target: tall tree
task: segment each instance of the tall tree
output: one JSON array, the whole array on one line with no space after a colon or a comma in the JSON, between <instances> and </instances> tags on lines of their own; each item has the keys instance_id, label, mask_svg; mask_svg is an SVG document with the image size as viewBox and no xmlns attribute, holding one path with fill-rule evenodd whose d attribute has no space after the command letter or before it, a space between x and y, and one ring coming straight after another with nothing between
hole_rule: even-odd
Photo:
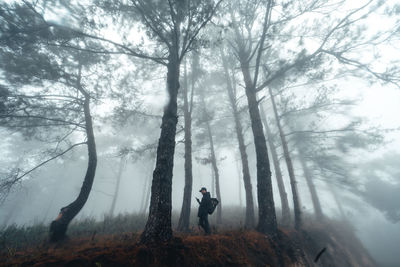
<instances>
[{"instance_id":1,"label":"tall tree","mask_svg":"<svg viewBox=\"0 0 400 267\"><path fill-rule=\"evenodd\" d=\"M37 129L41 127L71 127L63 136L56 138L58 144L50 157L29 170L15 175L10 182L15 182L19 181L50 161L62 156L77 146L86 144L88 152L88 164L84 180L77 198L71 203L61 209L57 219L52 222L50 228L50 241L57 241L64 238L69 224L80 211L88 199L94 180L97 163L97 155L90 104L94 94L100 94L99 80L95 90L89 84L85 84L82 73L89 70L98 63L104 60L102 56L95 57L79 51L55 48L46 44L58 40L69 40L75 36L71 32L52 28L32 5L25 3L25 5L14 4L6 7L1 14L1 18L4 23L2 29L2 41L4 45L1 51L2 62L9 62L0 66L6 75L7 81L14 89L12 99L18 100L23 105L9 110L6 114L2 114L2 119L11 127L19 127ZM63 142L68 143L68 138L78 129L83 130L86 137L86 141L72 145L60 152L59 148ZM31 92L20 94L18 88L25 85L42 86L42 90L38 93ZM49 84L53 85L52 89L54 93L49 92L46 88ZM88 44L81 42L82 47ZM87 83L93 82L88 79Z\"/></svg>"},{"instance_id":2,"label":"tall tree","mask_svg":"<svg viewBox=\"0 0 400 267\"><path fill-rule=\"evenodd\" d=\"M257 191L259 215L259 220L257 228L260 232L269 234L273 237L277 235L277 225L273 195L272 186L270 165L266 141L260 116L259 105L257 98L257 83L259 76L260 66L262 55L265 49L264 45L266 37L270 24L271 13L273 6L273 1L267 1L267 4L263 10L264 18L263 16L262 30L257 42L257 46L253 46L252 35L252 28L257 17L256 14L260 6L254 2L250 2L244 5L239 4L236 9L231 8L231 12L230 16L234 34L233 41L234 51L240 63L240 67L245 85L245 90L253 135L256 154L257 168ZM252 63L255 56L253 71L251 73L250 63Z\"/></svg>"},{"instance_id":3,"label":"tall tree","mask_svg":"<svg viewBox=\"0 0 400 267\"><path fill-rule=\"evenodd\" d=\"M192 126L192 122L193 100L195 87L196 75L198 60L199 55L193 50L192 60L191 91L189 99L189 93L188 76L187 71L186 60L184 66L184 76L183 95L184 131L185 161L184 165L185 177L185 182L183 199L181 212L178 224L178 231L189 231L192 193L193 176L192 171L192 135L191 130Z\"/></svg>"},{"instance_id":4,"label":"tall tree","mask_svg":"<svg viewBox=\"0 0 400 267\"><path fill-rule=\"evenodd\" d=\"M148 53L149 49L131 39L132 27L124 27L120 25L119 31L122 41L119 43L102 36L94 34L92 25L97 23L88 23L90 34L84 31L88 29L73 29L73 32L82 37L97 41L101 46L95 46L85 49L85 51L102 54L122 54L133 57L150 60L167 68L167 82L168 102L164 109L161 125L161 131L157 150L156 165L153 174L149 216L144 230L141 236L141 243L150 243L162 241L169 241L172 237L171 219L172 201L172 183L173 163L175 148L176 125L178 120L177 113L177 99L179 88L180 64L185 55L191 48L201 30L212 18L221 0L212 0L202 1L198 0L190 1L173 0L167 1L155 1L133 0L128 2L122 1L98 1L89 12L96 12L99 8L108 15L112 16L114 20L130 21L139 19L144 27L134 28L148 37L147 41L156 43L156 48ZM54 44L60 46L81 49L73 44L66 42ZM79 6L69 7L70 11L79 12ZM100 30L106 30L103 23L98 23Z\"/></svg>"},{"instance_id":5,"label":"tall tree","mask_svg":"<svg viewBox=\"0 0 400 267\"><path fill-rule=\"evenodd\" d=\"M304 86L308 89L313 86L317 86L313 92L307 90L302 97L298 92L296 95L289 89L293 87L297 89L296 85L283 88L275 91L275 96L280 95L280 100L279 105L274 105L280 108L279 113L276 119L286 126L286 131L284 134L286 143L292 148L291 153L291 158L298 161L303 171L303 175L310 193L315 215L318 220L324 219L324 214L319 197L319 191L315 184L315 178L317 174L316 162L313 162L315 155L320 160L326 157L325 153L329 153L330 149L336 150L341 147L345 150L349 149L347 143L351 143L350 147L354 147L358 145L360 147L367 147L382 141L377 132L371 129L365 129L365 136L361 135L357 129L362 126L360 118L354 118L349 114L353 113L351 108L355 105L355 101L351 99L342 100L335 95L337 91L336 86L319 85L314 78L310 82L299 86ZM326 121L330 118L334 121L333 115L338 118L342 115L347 122L342 127L325 129L324 125L331 125ZM335 157L329 157L330 163L326 164L332 168L335 164ZM353 140L346 140L346 135L350 134L356 137L357 141ZM342 163L342 170L346 169L346 165ZM337 155L338 151L332 153Z\"/></svg>"},{"instance_id":6,"label":"tall tree","mask_svg":"<svg viewBox=\"0 0 400 267\"><path fill-rule=\"evenodd\" d=\"M213 117L209 110L207 109L207 105L205 99L205 93L203 90L199 92L202 106L203 116L202 121L205 125L207 138L209 143L210 154L209 157L209 161L211 165L213 178L213 188L215 184L215 192L217 197L219 201L217 208L217 223L220 224L222 223L222 201L221 197L220 178L219 170L218 166L215 146L213 132L211 126L211 121Z\"/></svg>"},{"instance_id":7,"label":"tall tree","mask_svg":"<svg viewBox=\"0 0 400 267\"><path fill-rule=\"evenodd\" d=\"M148 172L146 172L145 182L144 189L144 193L142 196L141 206L140 210L140 214L145 214L149 207L149 205L151 194L151 186L152 170L154 169L155 159L155 153L151 153L150 158L150 165L148 168Z\"/></svg>"},{"instance_id":8,"label":"tall tree","mask_svg":"<svg viewBox=\"0 0 400 267\"><path fill-rule=\"evenodd\" d=\"M177 99L179 87L180 68L180 64L186 53L191 47L200 30L205 26L212 17L219 3L215 3L211 0L207 1L170 1L166 2L144 1L139 0L132 1L132 5L141 16L143 22L154 37L167 47L167 59L165 64L167 68L167 89L169 96L169 100L164 110L162 120L160 137L158 143L156 165L153 175L149 216L144 230L141 236L141 243L148 243L162 241L169 241L172 237L171 219L172 201L172 176L175 145L175 139L177 119Z\"/></svg>"},{"instance_id":9,"label":"tall tree","mask_svg":"<svg viewBox=\"0 0 400 267\"><path fill-rule=\"evenodd\" d=\"M246 214L245 225L250 228L253 228L255 225L255 219L253 197L253 191L251 181L248 159L244 137L242 124L240 120L240 113L238 109L237 101L236 84L234 76L232 76L228 66L228 61L226 57L222 48L221 49L221 55L226 83L227 92L230 105L231 106L235 124L235 129L236 135L238 142L240 155L242 164L243 180L245 189L246 197Z\"/></svg>"},{"instance_id":10,"label":"tall tree","mask_svg":"<svg viewBox=\"0 0 400 267\"><path fill-rule=\"evenodd\" d=\"M93 129L93 124L90 109L90 93L84 89L81 81L82 77L82 65L79 63L78 70L78 74L77 78L76 89L83 95L84 99L83 107L84 109L85 126L88 151L88 165L84 180L77 198L71 203L61 209L57 218L51 223L50 230L50 241L58 241L64 238L69 224L84 206L90 194L95 175L97 163L97 156L94 132Z\"/></svg>"},{"instance_id":11,"label":"tall tree","mask_svg":"<svg viewBox=\"0 0 400 267\"><path fill-rule=\"evenodd\" d=\"M207 120L206 124L207 128L207 131L210 144L211 161L211 165L213 169L213 175L215 182L215 189L216 195L219 200L219 203L217 207L217 222L218 224L222 224L222 201L221 197L220 178L219 169L217 164L217 160L216 156L215 149L212 132L210 124L208 120Z\"/></svg>"},{"instance_id":12,"label":"tall tree","mask_svg":"<svg viewBox=\"0 0 400 267\"><path fill-rule=\"evenodd\" d=\"M315 214L317 219L320 220L324 218L324 217L321 205L317 191L314 182L311 170L303 156L300 156L299 159L303 172L311 197ZM300 155L304 155L305 151L300 148L302 146L297 146L298 152L299 150Z\"/></svg>"},{"instance_id":13,"label":"tall tree","mask_svg":"<svg viewBox=\"0 0 400 267\"><path fill-rule=\"evenodd\" d=\"M120 160L117 173L116 174L116 183L114 192L111 206L110 207L109 215L111 216L115 216L114 215L117 199L119 194L120 184L123 172L126 166L126 159L125 157L121 157Z\"/></svg>"},{"instance_id":14,"label":"tall tree","mask_svg":"<svg viewBox=\"0 0 400 267\"><path fill-rule=\"evenodd\" d=\"M272 158L274 166L275 174L277 182L280 197L281 201L282 213L282 224L286 226L289 225L291 220L289 204L287 195L283 179L282 172L280 166L278 154L274 143L273 136L268 123L265 112L262 105L260 106L261 114L261 118L263 122L265 130L266 130L268 143L270 148Z\"/></svg>"},{"instance_id":15,"label":"tall tree","mask_svg":"<svg viewBox=\"0 0 400 267\"><path fill-rule=\"evenodd\" d=\"M300 229L302 221L301 216L301 211L300 200L297 185L296 177L295 177L293 164L285 134L283 130L281 122L279 119L279 115L276 104L274 95L270 86L269 89L269 93L273 109L275 119L279 133L280 138L284 156L288 171L291 187L293 200L294 218L295 228Z\"/></svg>"}]
</instances>

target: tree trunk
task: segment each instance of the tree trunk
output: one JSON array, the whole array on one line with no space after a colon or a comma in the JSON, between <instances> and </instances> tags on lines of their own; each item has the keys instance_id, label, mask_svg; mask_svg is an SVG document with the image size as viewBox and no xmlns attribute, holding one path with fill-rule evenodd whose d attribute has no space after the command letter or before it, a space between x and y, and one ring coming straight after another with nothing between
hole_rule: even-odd
<instances>
[{"instance_id":1,"label":"tree trunk","mask_svg":"<svg viewBox=\"0 0 400 267\"><path fill-rule=\"evenodd\" d=\"M338 208L340 216L342 220L343 221L347 221L347 218L341 202L339 198L338 194L334 185L329 185L331 184L326 183L328 187L334 198L336 204Z\"/></svg>"},{"instance_id":2,"label":"tree trunk","mask_svg":"<svg viewBox=\"0 0 400 267\"><path fill-rule=\"evenodd\" d=\"M302 156L300 155L299 159L301 164L306 181L310 192L316 218L318 220L322 220L324 216L323 213L318 195L315 186L312 175L306 162Z\"/></svg>"},{"instance_id":3,"label":"tree trunk","mask_svg":"<svg viewBox=\"0 0 400 267\"><path fill-rule=\"evenodd\" d=\"M268 124L265 113L262 106L261 104L260 109L261 113L261 117L267 134L267 138L271 153L275 171L277 183L281 201L282 213L282 225L289 226L291 218L290 213L290 209L289 207L287 194L286 192L282 174L277 153L275 145L273 141L273 137Z\"/></svg>"},{"instance_id":4,"label":"tree trunk","mask_svg":"<svg viewBox=\"0 0 400 267\"><path fill-rule=\"evenodd\" d=\"M150 181L151 175L146 179L149 179L148 183L147 190L145 197L143 206L143 210L142 214L146 214L147 209L149 208L149 204L151 196L151 186Z\"/></svg>"},{"instance_id":5,"label":"tree trunk","mask_svg":"<svg viewBox=\"0 0 400 267\"><path fill-rule=\"evenodd\" d=\"M79 194L75 201L65 207L61 208L60 212L57 218L51 223L50 228L50 241L53 242L59 241L65 238L67 229L69 224L72 220L79 212L85 204L90 194L94 179L96 170L97 162L97 157L95 139L94 135L93 130L92 120L90 110L90 96L85 93L84 106L84 111L86 131L87 138L88 158L88 166L84 180Z\"/></svg>"},{"instance_id":6,"label":"tree trunk","mask_svg":"<svg viewBox=\"0 0 400 267\"><path fill-rule=\"evenodd\" d=\"M184 131L185 159L184 167L185 173L185 182L183 200L182 207L177 229L180 231L189 231L191 206L192 192L193 177L192 170L192 148L191 125L192 124L191 111L189 105L188 93L188 89L187 74L186 65L185 63L184 78L184 84L183 93L184 103L183 107L184 111ZM194 87L192 83L192 95ZM192 72L192 82L194 78Z\"/></svg>"},{"instance_id":7,"label":"tree trunk","mask_svg":"<svg viewBox=\"0 0 400 267\"><path fill-rule=\"evenodd\" d=\"M161 131L157 149L156 167L153 173L150 207L148 219L144 230L141 236L141 243L148 243L168 241L172 239L171 217L172 203L172 182L174 158L176 129L177 121L177 98L179 87L179 63L178 48L172 47L169 52L167 70L167 85L169 96L169 102L165 108L164 113L162 118Z\"/></svg>"},{"instance_id":8,"label":"tree trunk","mask_svg":"<svg viewBox=\"0 0 400 267\"><path fill-rule=\"evenodd\" d=\"M112 203L110 209L109 215L112 217L114 214L115 209L119 191L122 174L125 167L126 161L125 157L121 157L118 171L117 176L117 182L115 187L115 191L113 197Z\"/></svg>"},{"instance_id":9,"label":"tree trunk","mask_svg":"<svg viewBox=\"0 0 400 267\"><path fill-rule=\"evenodd\" d=\"M211 158L211 162L214 173L215 181L215 187L217 199L219 200L219 203L217 207L217 222L218 224L222 224L222 205L220 189L220 183L219 170L217 164L217 160L216 158L214 145L213 138L210 125L208 119L207 121L207 128L210 145Z\"/></svg>"},{"instance_id":10,"label":"tree trunk","mask_svg":"<svg viewBox=\"0 0 400 267\"><path fill-rule=\"evenodd\" d=\"M271 88L269 88L269 92L277 125L279 132L283 149L284 155L285 160L287 165L290 181L293 199L295 220L295 228L300 229L302 221L301 220L301 211L299 198L298 194L297 183L294 172L293 166L288 147L286 139L280 122L279 116L276 105L273 93Z\"/></svg>"},{"instance_id":11,"label":"tree trunk","mask_svg":"<svg viewBox=\"0 0 400 267\"><path fill-rule=\"evenodd\" d=\"M143 194L141 206L141 214L146 214L146 212L149 206L149 204L151 193L151 181L153 170L155 167L155 157L156 155L151 154L150 165L148 174L146 174L145 190L146 190L144 194Z\"/></svg>"},{"instance_id":12,"label":"tree trunk","mask_svg":"<svg viewBox=\"0 0 400 267\"><path fill-rule=\"evenodd\" d=\"M228 65L221 49L221 54L227 85L227 89L228 95L234 118L235 124L235 129L238 142L242 165L243 179L245 188L246 198L246 214L245 223L246 227L253 228L255 225L255 218L254 209L253 194L250 174L247 154L246 147L244 140L243 131L240 119L240 115L238 110L237 103L236 95L229 73L228 69Z\"/></svg>"},{"instance_id":13,"label":"tree trunk","mask_svg":"<svg viewBox=\"0 0 400 267\"><path fill-rule=\"evenodd\" d=\"M252 130L254 138L254 142L256 154L257 166L257 190L259 217L259 222L257 228L260 232L271 235L274 238L277 234L277 225L275 209L273 196L270 165L267 147L259 110L255 87L251 78L249 68L249 63L246 58L241 58L241 68L245 84L245 89L247 98Z\"/></svg>"},{"instance_id":14,"label":"tree trunk","mask_svg":"<svg viewBox=\"0 0 400 267\"><path fill-rule=\"evenodd\" d=\"M147 195L150 195L150 190L151 186L149 184L150 177L147 177L147 175L145 175L145 179L143 188L143 192L141 202L139 213L141 214L145 214L146 212L147 206L145 206L145 202L147 201ZM153 168L152 169L153 171Z\"/></svg>"},{"instance_id":15,"label":"tree trunk","mask_svg":"<svg viewBox=\"0 0 400 267\"><path fill-rule=\"evenodd\" d=\"M210 164L211 172L211 192L210 190L211 195L215 195L215 172L212 164Z\"/></svg>"},{"instance_id":16,"label":"tree trunk","mask_svg":"<svg viewBox=\"0 0 400 267\"><path fill-rule=\"evenodd\" d=\"M238 177L239 199L239 206L242 207L243 207L242 194L242 182L241 184L242 179L241 175L240 168L238 161L238 160L235 159L236 166Z\"/></svg>"}]
</instances>

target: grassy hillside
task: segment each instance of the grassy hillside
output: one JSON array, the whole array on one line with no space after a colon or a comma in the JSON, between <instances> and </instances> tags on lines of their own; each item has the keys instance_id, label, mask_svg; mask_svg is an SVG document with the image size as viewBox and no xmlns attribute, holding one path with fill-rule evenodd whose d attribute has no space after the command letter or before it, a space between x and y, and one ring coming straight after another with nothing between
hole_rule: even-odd
<instances>
[{"instance_id":1,"label":"grassy hillside","mask_svg":"<svg viewBox=\"0 0 400 267\"><path fill-rule=\"evenodd\" d=\"M305 227L301 232L288 228L280 228L280 235L278 240L272 240L267 236L254 231L245 229L240 226L240 222L233 219L238 212L231 212L232 218L229 224L217 226L214 230L214 234L210 236L204 236L194 224L191 233L176 233L173 241L166 244L159 244L148 247L137 244L146 217L137 215L122 215L112 218L107 218L103 221L87 220L76 222L70 228L68 240L57 244L48 244L47 239L47 226L41 225L21 228L13 226L4 229L0 234L2 239L0 257L0 266L142 266L318 266L372 266L376 265L354 234L352 228L345 224L329 220L322 223L318 223L309 219L305 221ZM317 264L313 263L316 256L325 247L325 251L321 256Z\"/></svg>"}]
</instances>

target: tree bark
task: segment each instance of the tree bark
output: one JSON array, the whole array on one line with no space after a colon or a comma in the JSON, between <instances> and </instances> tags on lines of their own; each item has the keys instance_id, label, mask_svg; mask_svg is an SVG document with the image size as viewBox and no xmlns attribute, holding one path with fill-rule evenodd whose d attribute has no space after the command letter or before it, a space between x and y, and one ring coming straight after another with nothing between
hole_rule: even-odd
<instances>
[{"instance_id":1,"label":"tree bark","mask_svg":"<svg viewBox=\"0 0 400 267\"><path fill-rule=\"evenodd\" d=\"M61 208L60 212L57 218L51 223L50 228L50 241L55 242L59 241L65 238L67 229L69 224L72 220L80 211L87 201L92 187L95 175L97 163L97 157L95 139L93 131L93 127L91 115L90 110L90 96L85 92L84 107L84 112L86 131L87 140L88 156L88 165L85 177L79 194L75 201L65 207Z\"/></svg>"},{"instance_id":2,"label":"tree bark","mask_svg":"<svg viewBox=\"0 0 400 267\"><path fill-rule=\"evenodd\" d=\"M260 106L261 116L267 135L267 138L271 153L275 171L277 183L281 201L282 213L282 225L289 226L291 218L290 214L290 210L288 202L288 199L286 191L280 166L278 156L275 145L273 141L273 137L268 124L265 113L263 109L262 105Z\"/></svg>"},{"instance_id":3,"label":"tree bark","mask_svg":"<svg viewBox=\"0 0 400 267\"><path fill-rule=\"evenodd\" d=\"M277 235L277 225L274 201L273 196L270 165L266 141L262 126L256 93L255 86L251 78L249 68L249 63L246 57L242 55L240 58L241 68L245 84L245 88L249 111L256 153L257 167L257 191L259 216L259 220L257 230L263 233L268 234L274 237Z\"/></svg>"},{"instance_id":4,"label":"tree bark","mask_svg":"<svg viewBox=\"0 0 400 267\"><path fill-rule=\"evenodd\" d=\"M117 180L113 197L112 203L110 208L109 215L112 217L114 214L115 209L119 191L122 174L125 167L126 161L125 157L121 157L118 171L117 176Z\"/></svg>"},{"instance_id":5,"label":"tree bark","mask_svg":"<svg viewBox=\"0 0 400 267\"><path fill-rule=\"evenodd\" d=\"M294 212L295 228L300 229L302 221L301 218L301 213L300 202L298 194L297 183L295 176L292 162L289 151L287 142L280 121L279 116L276 105L274 96L271 88L268 88L272 104L275 117L281 140L282 148L283 146L284 157L287 165L290 181L293 199L294 208Z\"/></svg>"},{"instance_id":6,"label":"tree bark","mask_svg":"<svg viewBox=\"0 0 400 267\"><path fill-rule=\"evenodd\" d=\"M165 242L172 239L171 217L172 203L172 182L174 158L175 146L175 140L177 120L177 98L179 87L179 60L178 49L175 47L170 48L167 67L167 85L169 96L169 101L164 110L161 127L161 132L158 144L157 152L156 165L153 175L149 216L144 230L141 236L141 243Z\"/></svg>"},{"instance_id":7,"label":"tree bark","mask_svg":"<svg viewBox=\"0 0 400 267\"><path fill-rule=\"evenodd\" d=\"M307 163L301 155L300 154L299 160L303 170L304 176L306 180L308 188L310 192L313 205L315 214L317 220L322 220L324 217L320 202L315 186L312 175L307 164Z\"/></svg>"},{"instance_id":8,"label":"tree bark","mask_svg":"<svg viewBox=\"0 0 400 267\"><path fill-rule=\"evenodd\" d=\"M185 182L183 200L182 207L177 229L180 231L189 231L191 206L192 192L193 177L192 170L192 146L191 123L192 125L191 111L192 107L189 106L188 92L187 71L185 63L184 76L184 84L183 93L184 103L183 107L184 113L184 130L185 160L184 164L185 176ZM192 72L192 95L194 88L194 77Z\"/></svg>"},{"instance_id":9,"label":"tree bark","mask_svg":"<svg viewBox=\"0 0 400 267\"><path fill-rule=\"evenodd\" d=\"M242 124L241 125L240 117L237 105L237 101L235 91L229 74L228 65L221 49L221 54L227 85L227 89L229 100L232 110L234 118L235 124L235 129L238 142L242 165L243 178L246 196L246 214L245 223L246 227L253 228L255 225L255 218L253 197L253 193L250 174L248 161L248 157L244 140Z\"/></svg>"}]
</instances>

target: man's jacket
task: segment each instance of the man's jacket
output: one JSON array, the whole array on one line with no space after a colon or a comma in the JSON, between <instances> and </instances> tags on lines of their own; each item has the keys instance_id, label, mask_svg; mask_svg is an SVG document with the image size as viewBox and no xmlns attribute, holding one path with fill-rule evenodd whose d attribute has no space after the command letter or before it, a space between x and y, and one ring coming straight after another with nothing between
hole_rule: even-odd
<instances>
[{"instance_id":1,"label":"man's jacket","mask_svg":"<svg viewBox=\"0 0 400 267\"><path fill-rule=\"evenodd\" d=\"M209 192L206 192L205 196L204 194L201 200L198 212L198 217L207 216L210 209L212 205L211 201L211 197Z\"/></svg>"}]
</instances>

